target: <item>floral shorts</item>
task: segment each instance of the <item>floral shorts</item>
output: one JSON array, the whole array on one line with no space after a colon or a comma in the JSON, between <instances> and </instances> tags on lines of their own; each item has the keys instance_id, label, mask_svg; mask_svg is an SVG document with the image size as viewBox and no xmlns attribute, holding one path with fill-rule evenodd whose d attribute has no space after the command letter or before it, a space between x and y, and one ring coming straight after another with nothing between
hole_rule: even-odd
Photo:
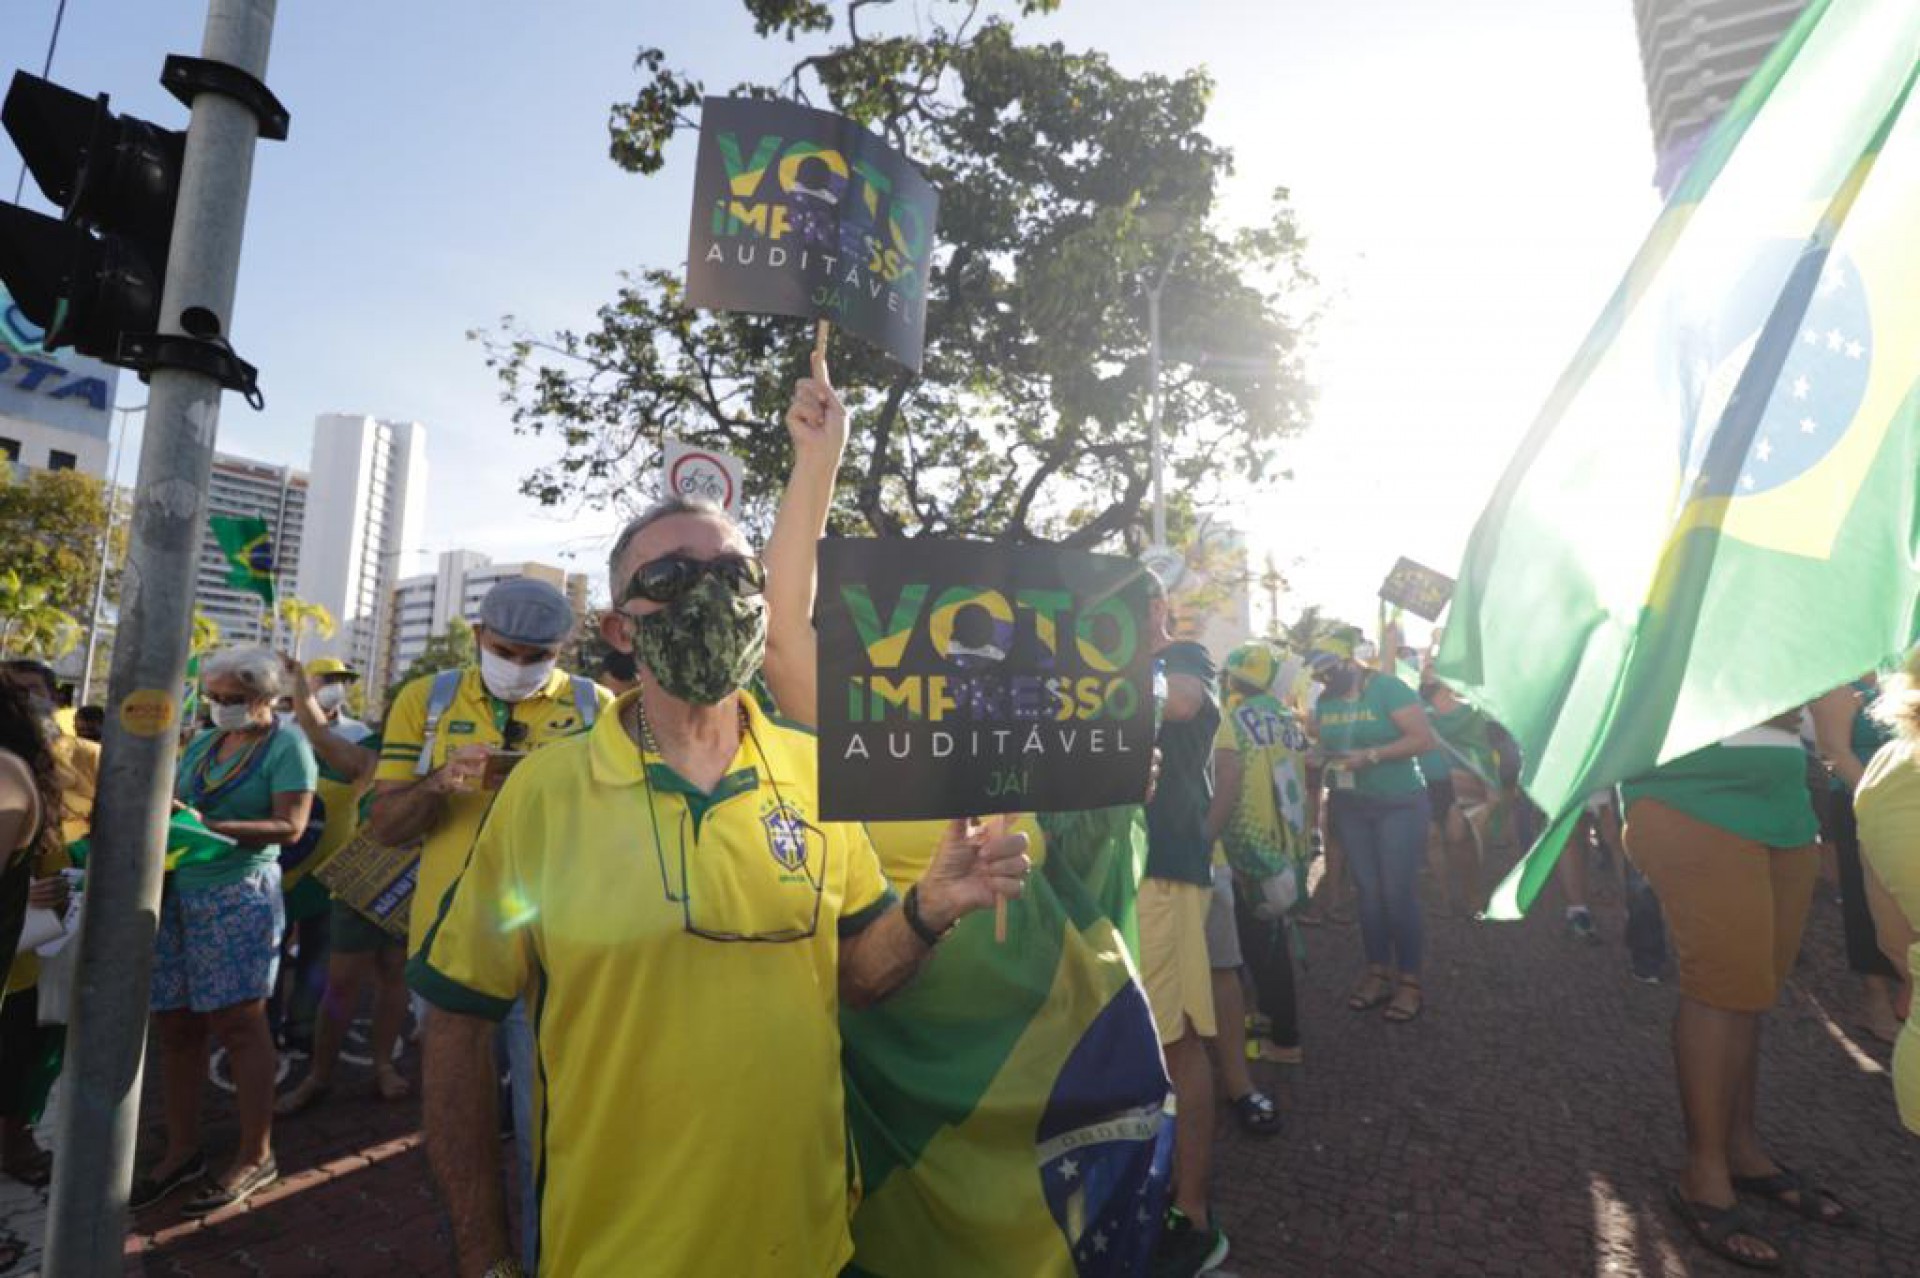
<instances>
[{"instance_id":1,"label":"floral shorts","mask_svg":"<svg viewBox=\"0 0 1920 1278\"><path fill-rule=\"evenodd\" d=\"M237 883L211 888L180 890L169 888L162 901L151 990L151 1007L155 1012L183 1010L205 1013L269 997L275 985L285 918L279 866L271 865L255 870Z\"/></svg>"}]
</instances>

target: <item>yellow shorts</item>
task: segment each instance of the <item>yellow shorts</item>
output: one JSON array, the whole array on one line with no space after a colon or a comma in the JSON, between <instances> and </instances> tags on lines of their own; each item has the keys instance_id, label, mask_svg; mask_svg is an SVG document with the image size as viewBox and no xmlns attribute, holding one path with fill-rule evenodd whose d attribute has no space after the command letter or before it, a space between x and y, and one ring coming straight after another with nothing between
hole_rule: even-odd
<instances>
[{"instance_id":1,"label":"yellow shorts","mask_svg":"<svg viewBox=\"0 0 1920 1278\"><path fill-rule=\"evenodd\" d=\"M1624 834L1627 853L1654 887L1674 946L1681 992L1692 1000L1724 1011L1759 1012L1772 1007L1797 956L1817 874L1816 848L1774 849L1688 816L1656 800L1640 799L1629 808Z\"/></svg>"},{"instance_id":2,"label":"yellow shorts","mask_svg":"<svg viewBox=\"0 0 1920 1278\"><path fill-rule=\"evenodd\" d=\"M1162 1045L1178 1041L1190 1027L1202 1038L1212 1038L1216 1032L1211 983L1212 972L1206 941L1206 924L1213 897L1213 888L1156 878L1143 879L1137 899L1141 973Z\"/></svg>"}]
</instances>

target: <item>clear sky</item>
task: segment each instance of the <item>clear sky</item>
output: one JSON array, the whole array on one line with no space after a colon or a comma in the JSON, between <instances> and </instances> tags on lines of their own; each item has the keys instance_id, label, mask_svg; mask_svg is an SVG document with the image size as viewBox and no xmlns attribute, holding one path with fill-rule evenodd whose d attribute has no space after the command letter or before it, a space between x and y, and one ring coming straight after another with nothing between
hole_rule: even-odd
<instances>
[{"instance_id":1,"label":"clear sky","mask_svg":"<svg viewBox=\"0 0 1920 1278\"><path fill-rule=\"evenodd\" d=\"M1319 601L1358 619L1397 554L1451 571L1495 478L1658 210L1630 0L1067 0L1059 14L1030 24L1038 35L1105 51L1128 72L1210 67L1218 88L1207 128L1237 153L1228 216L1256 216L1273 186L1291 187L1328 306L1311 367L1321 398L1312 434L1287 450L1297 478L1251 497L1239 517L1259 547L1271 547L1296 588L1282 613ZM502 558L562 558L591 569L611 533L608 516L556 517L517 495L517 481L541 456L539 442L516 438L469 331L510 313L534 329L589 328L622 269L682 261L693 144L685 138L662 173L643 180L606 159L606 109L635 87L634 50L655 43L715 89L785 68L788 46L756 39L734 0L582 0L534 5L487 0L281 4L268 80L293 112L292 139L260 147L232 340L262 371L268 409L256 415L230 395L221 417L222 449L304 466L317 413L340 410L422 420L429 425L429 550L468 546ZM202 4L70 0L53 78L163 124L185 119L155 80L166 52L198 53ZM13 0L0 22L8 63L39 71L57 0ZM140 403L144 387L125 378L121 403Z\"/></svg>"}]
</instances>

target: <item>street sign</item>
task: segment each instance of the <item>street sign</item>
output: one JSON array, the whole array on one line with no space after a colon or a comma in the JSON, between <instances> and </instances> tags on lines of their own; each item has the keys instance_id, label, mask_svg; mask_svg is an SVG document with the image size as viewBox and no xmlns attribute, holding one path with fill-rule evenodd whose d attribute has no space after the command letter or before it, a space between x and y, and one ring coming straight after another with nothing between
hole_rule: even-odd
<instances>
[{"instance_id":1,"label":"street sign","mask_svg":"<svg viewBox=\"0 0 1920 1278\"><path fill-rule=\"evenodd\" d=\"M663 445L663 459L665 490L668 496L708 500L724 508L729 516L736 519L740 518L744 479L744 467L740 459L719 450L700 447L668 438Z\"/></svg>"}]
</instances>

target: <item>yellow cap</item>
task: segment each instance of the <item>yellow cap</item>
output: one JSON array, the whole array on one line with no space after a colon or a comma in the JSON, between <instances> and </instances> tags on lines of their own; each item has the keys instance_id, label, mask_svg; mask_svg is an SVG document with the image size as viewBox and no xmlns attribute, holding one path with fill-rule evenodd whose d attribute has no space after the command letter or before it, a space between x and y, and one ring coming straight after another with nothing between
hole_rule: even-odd
<instances>
[{"instance_id":1,"label":"yellow cap","mask_svg":"<svg viewBox=\"0 0 1920 1278\"><path fill-rule=\"evenodd\" d=\"M353 670L337 657L320 657L309 661L304 669L311 680L331 675L342 675L357 681L360 677L358 672Z\"/></svg>"}]
</instances>

